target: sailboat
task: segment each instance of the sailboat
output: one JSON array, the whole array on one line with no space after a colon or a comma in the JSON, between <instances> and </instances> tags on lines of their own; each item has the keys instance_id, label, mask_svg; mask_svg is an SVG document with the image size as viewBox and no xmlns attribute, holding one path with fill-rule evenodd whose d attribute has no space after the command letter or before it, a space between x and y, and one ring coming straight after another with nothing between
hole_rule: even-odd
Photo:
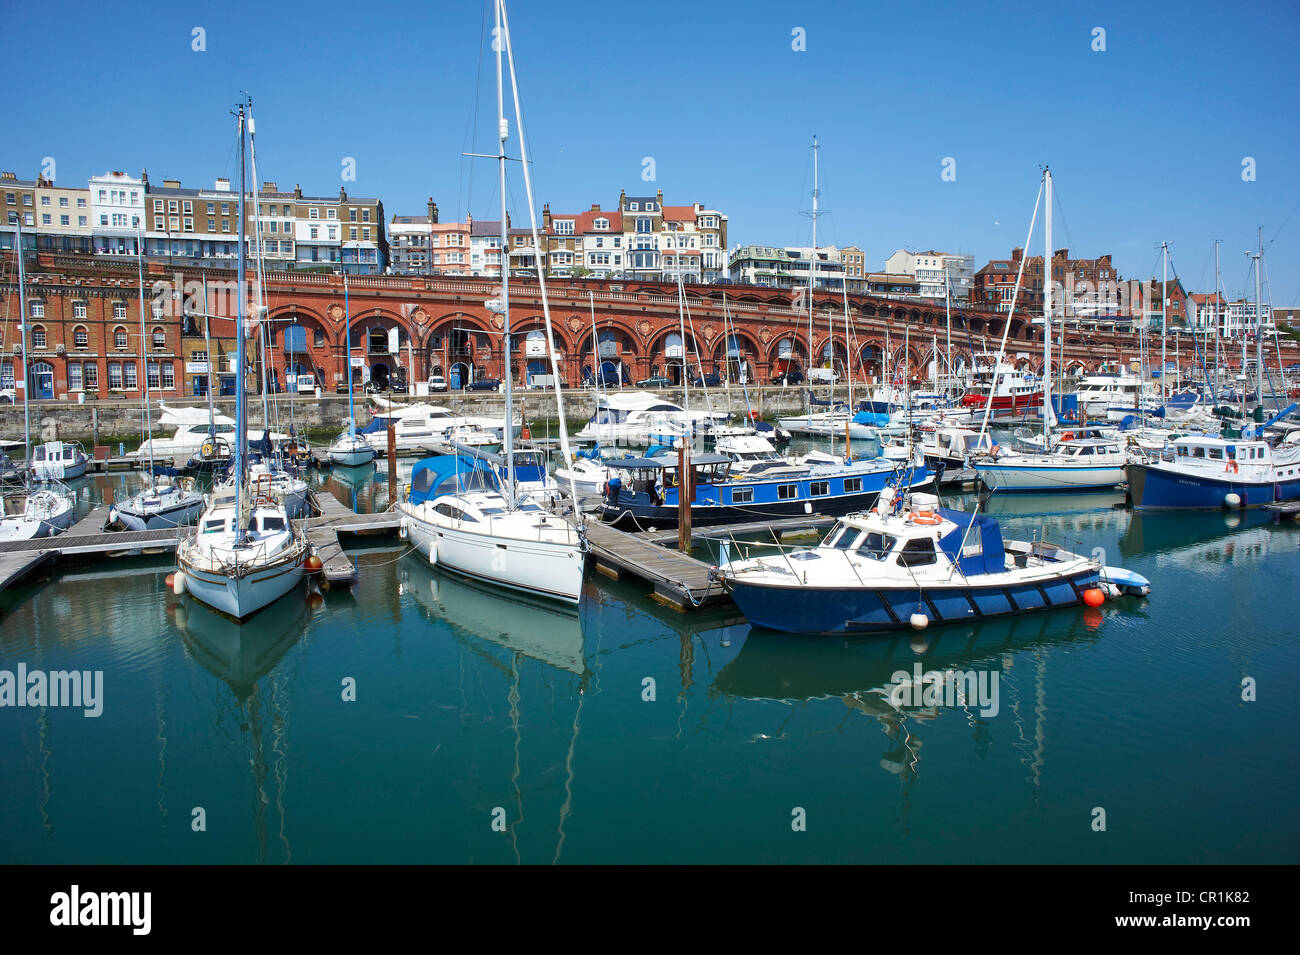
<instances>
[{"instance_id":1,"label":"sailboat","mask_svg":"<svg viewBox=\"0 0 1300 955\"><path fill-rule=\"evenodd\" d=\"M976 460L974 466L985 485L994 491L1077 491L1113 488L1124 482L1127 454L1118 441L1110 438L1078 438L1067 431L1053 447L1052 430L1056 423L1051 397L1052 294L1054 277L1052 273L1052 179L1050 169L1045 169L1043 175L1045 197L1044 316L1044 360L1042 380L1043 428L1042 445L1045 453L1017 455L1009 458L991 455Z\"/></svg>"},{"instance_id":2,"label":"sailboat","mask_svg":"<svg viewBox=\"0 0 1300 955\"><path fill-rule=\"evenodd\" d=\"M441 455L422 460L414 467L406 501L400 502L401 531L428 563L509 589L574 604L579 603L585 571L587 544L581 529L562 517L546 513L542 505L520 490L516 481L513 427L505 427L503 456L507 467L504 481L490 463L467 455ZM506 205L506 150L510 127L504 111L503 53L508 57L523 173L535 247L539 248L531 175L516 82L513 54L504 0L495 0L498 122L498 161L501 205L501 295L487 306L503 318L505 421L513 422L509 272ZM562 453L567 465L571 463L546 285L545 268L537 271L554 378Z\"/></svg>"},{"instance_id":3,"label":"sailboat","mask_svg":"<svg viewBox=\"0 0 1300 955\"><path fill-rule=\"evenodd\" d=\"M56 535L71 526L75 515L74 501L67 489L56 482L47 482L40 488L32 488L33 468L25 468L24 484L0 494L0 543L33 539ZM21 226L18 226L15 238L15 250L18 266L20 329L22 334L25 462L31 462L29 393L30 383L27 373L27 314Z\"/></svg>"},{"instance_id":4,"label":"sailboat","mask_svg":"<svg viewBox=\"0 0 1300 955\"><path fill-rule=\"evenodd\" d=\"M343 270L343 280L345 301L346 339L348 374L349 417L347 431L341 433L329 447L327 453L332 463L344 466L355 467L371 463L375 459L376 451L366 440L357 434L355 423L354 396L354 383L351 352L350 312L348 302L348 283L346 270Z\"/></svg>"},{"instance_id":5,"label":"sailboat","mask_svg":"<svg viewBox=\"0 0 1300 955\"><path fill-rule=\"evenodd\" d=\"M110 523L119 522L128 530L145 530L179 526L193 523L203 508L204 497L194 486L192 478L185 478L175 484L169 477L155 475L153 457L149 455L149 485L126 502L111 508L109 517ZM152 433L149 403L149 387L147 369L141 366L143 442L147 443ZM141 342L146 341L143 277L143 238L138 234L139 303L141 327ZM142 344L140 364L144 365L144 352Z\"/></svg>"},{"instance_id":6,"label":"sailboat","mask_svg":"<svg viewBox=\"0 0 1300 955\"><path fill-rule=\"evenodd\" d=\"M255 482L249 480L249 456L247 431L245 342L248 334L246 271L245 111L242 102L238 110L240 169L238 296L236 336L236 439L230 481L214 489L195 531L181 540L177 548L178 569L173 587L178 594L188 590L198 601L242 621L293 589L306 574L311 545L292 522L281 490L268 475L260 475Z\"/></svg>"}]
</instances>

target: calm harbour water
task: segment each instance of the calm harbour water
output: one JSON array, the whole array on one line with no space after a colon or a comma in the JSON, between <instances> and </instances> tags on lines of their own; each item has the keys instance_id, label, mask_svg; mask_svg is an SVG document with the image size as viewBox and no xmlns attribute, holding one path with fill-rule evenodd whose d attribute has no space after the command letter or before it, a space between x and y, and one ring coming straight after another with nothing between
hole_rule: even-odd
<instances>
[{"instance_id":1,"label":"calm harbour water","mask_svg":"<svg viewBox=\"0 0 1300 955\"><path fill-rule=\"evenodd\" d=\"M169 557L97 563L0 596L0 669L103 670L103 715L92 719L73 709L0 709L0 861L41 863L682 862L1295 862L1300 855L1300 810L1295 807L1300 527L1258 514L1132 515L1118 494L994 499L991 509L1010 537L1046 536L1150 577L1152 596L998 622L850 640L753 632L734 610L679 614L643 597L644 586L591 575L582 607L575 614L522 601L435 571L394 543L354 550L361 582L311 608L300 589L240 628L165 589ZM982 718L973 706L892 708L885 697L892 673L922 669L988 670L999 675L999 712ZM364 511L386 506L384 477L321 478L343 502ZM143 483L139 474L75 481L83 510ZM1241 681L1256 679L1258 701L1242 702ZM1093 807L1106 809L1107 831L1092 831ZM191 830L193 808L205 809L206 832ZM356 680L356 702L342 700L344 679ZM796 806L806 813L806 831L791 829Z\"/></svg>"}]
</instances>

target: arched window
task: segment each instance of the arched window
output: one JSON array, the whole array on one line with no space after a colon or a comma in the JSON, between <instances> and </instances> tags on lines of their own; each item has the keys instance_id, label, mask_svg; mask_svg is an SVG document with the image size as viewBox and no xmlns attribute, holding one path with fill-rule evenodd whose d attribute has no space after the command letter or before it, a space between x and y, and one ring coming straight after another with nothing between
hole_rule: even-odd
<instances>
[{"instance_id":1,"label":"arched window","mask_svg":"<svg viewBox=\"0 0 1300 955\"><path fill-rule=\"evenodd\" d=\"M152 331L151 335L152 339L152 346L155 351L160 351L165 350L167 346L165 329L160 326L156 326Z\"/></svg>"},{"instance_id":2,"label":"arched window","mask_svg":"<svg viewBox=\"0 0 1300 955\"><path fill-rule=\"evenodd\" d=\"M47 348L47 333L45 327L40 325L34 325L31 331L31 348L38 350L42 350Z\"/></svg>"},{"instance_id":3,"label":"arched window","mask_svg":"<svg viewBox=\"0 0 1300 955\"><path fill-rule=\"evenodd\" d=\"M121 351L125 351L128 347L128 338L126 329L120 325L114 328L114 349Z\"/></svg>"},{"instance_id":4,"label":"arched window","mask_svg":"<svg viewBox=\"0 0 1300 955\"><path fill-rule=\"evenodd\" d=\"M73 343L75 349L88 349L88 329L82 325L77 325L73 331Z\"/></svg>"}]
</instances>

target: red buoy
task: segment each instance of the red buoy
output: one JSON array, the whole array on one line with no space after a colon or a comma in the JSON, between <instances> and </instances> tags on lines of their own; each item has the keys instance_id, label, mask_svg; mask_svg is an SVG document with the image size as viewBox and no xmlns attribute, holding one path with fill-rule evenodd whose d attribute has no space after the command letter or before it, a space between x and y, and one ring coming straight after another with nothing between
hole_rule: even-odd
<instances>
[{"instance_id":1,"label":"red buoy","mask_svg":"<svg viewBox=\"0 0 1300 955\"><path fill-rule=\"evenodd\" d=\"M1089 608L1096 608L1101 607L1105 600L1105 596L1102 590L1095 588L1090 588L1084 592L1083 596L1084 602Z\"/></svg>"},{"instance_id":2,"label":"red buoy","mask_svg":"<svg viewBox=\"0 0 1300 955\"><path fill-rule=\"evenodd\" d=\"M323 566L321 559L317 556L313 554L306 559L305 565L307 570L313 572L317 572L321 570Z\"/></svg>"},{"instance_id":3,"label":"red buoy","mask_svg":"<svg viewBox=\"0 0 1300 955\"><path fill-rule=\"evenodd\" d=\"M174 586L175 573L166 576L165 580L165 584L168 590L172 590Z\"/></svg>"}]
</instances>

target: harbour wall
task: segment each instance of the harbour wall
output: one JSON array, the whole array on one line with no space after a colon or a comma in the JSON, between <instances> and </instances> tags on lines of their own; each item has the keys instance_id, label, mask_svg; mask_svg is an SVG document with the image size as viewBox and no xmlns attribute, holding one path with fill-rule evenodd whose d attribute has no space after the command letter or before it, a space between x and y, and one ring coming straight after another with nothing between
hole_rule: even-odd
<instances>
[{"instance_id":1,"label":"harbour wall","mask_svg":"<svg viewBox=\"0 0 1300 955\"><path fill-rule=\"evenodd\" d=\"M86 448L109 440L126 442L128 451L136 447L142 427L142 409L138 402L115 400L88 401L84 404L61 400L31 402L32 439L80 441ZM692 388L689 398L692 410L707 407L743 416L750 407L766 418L804 412L806 389L794 385L783 388L779 386L749 387L747 403L745 391L738 387L710 389L707 394ZM272 428L287 432L292 421L297 432L340 431L346 426L350 406L346 395L300 395L291 399L283 394L269 397ZM504 414L505 396L498 393L452 393L419 398L394 397L396 402L425 401L468 416L499 417ZM541 390L516 391L515 406L522 407L526 420L536 421L556 418L553 392ZM564 404L570 432L578 431L595 410L595 393L588 389L565 390ZM23 431L22 403L0 406L0 438L21 440ZM265 424L261 398L251 394L248 399L249 426L255 429ZM654 389L653 394L677 405L684 404L681 388ZM359 428L371 421L370 405L358 395L355 404ZM167 399L166 406L208 408L205 399ZM216 411L233 417L236 411L233 397L216 400ZM162 436L171 430L156 426L162 409L156 401L151 404L155 433ZM834 398L847 401L849 389L842 385L834 388ZM819 398L827 396L831 389L824 386L816 388ZM860 387L854 387L855 402L866 394Z\"/></svg>"}]
</instances>

